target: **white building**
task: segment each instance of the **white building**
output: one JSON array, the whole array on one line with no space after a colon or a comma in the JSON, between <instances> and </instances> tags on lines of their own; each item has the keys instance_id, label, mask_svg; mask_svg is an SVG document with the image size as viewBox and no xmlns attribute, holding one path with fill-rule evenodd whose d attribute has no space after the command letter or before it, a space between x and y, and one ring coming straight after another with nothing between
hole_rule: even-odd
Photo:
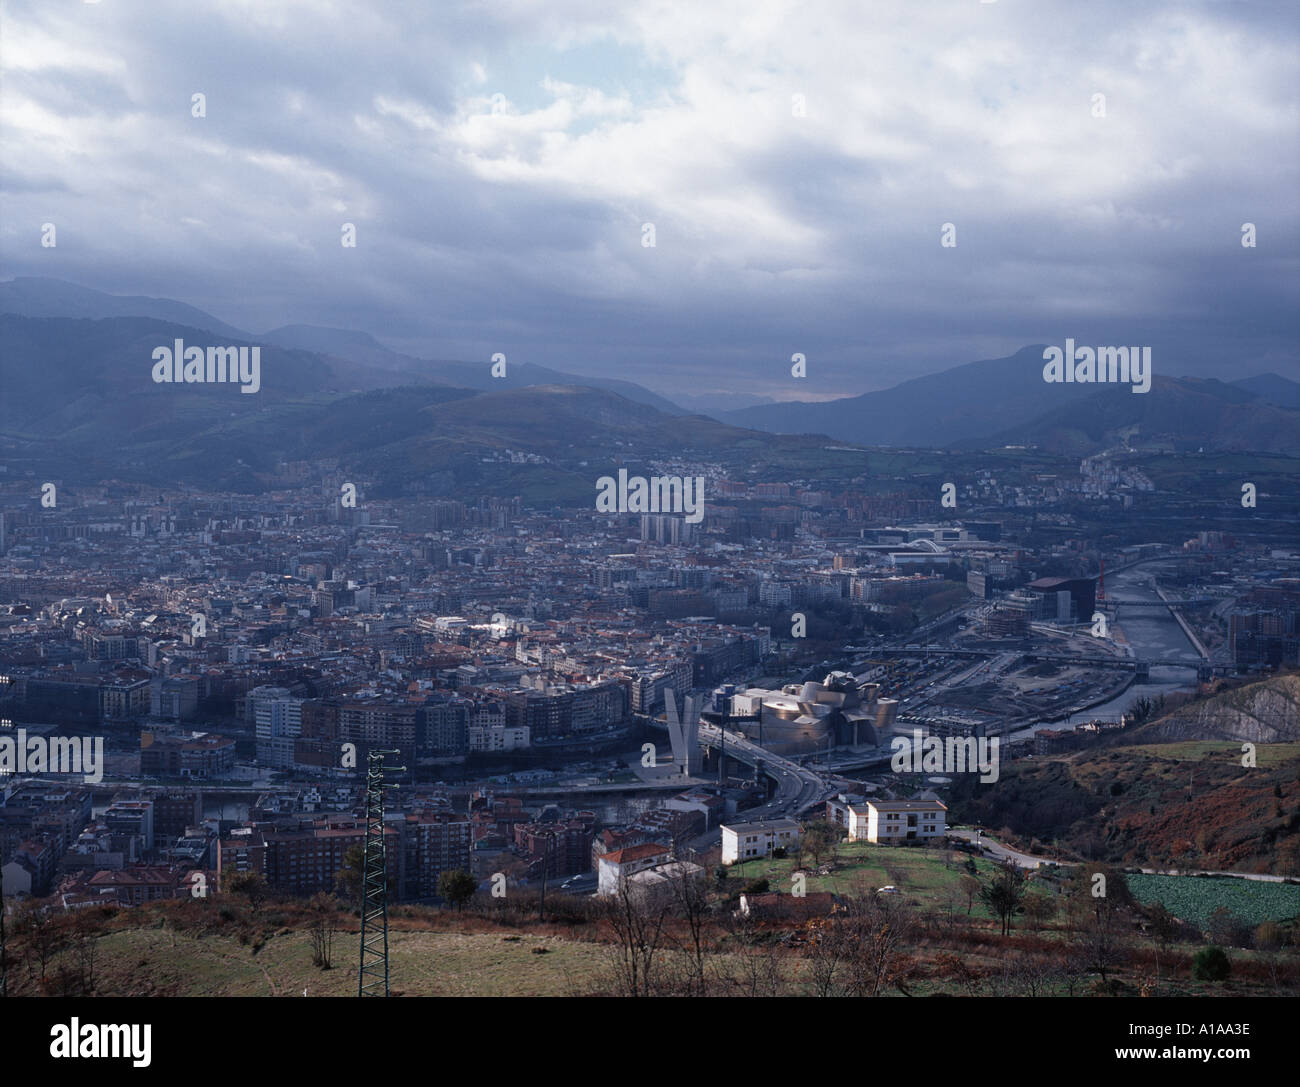
<instances>
[{"instance_id":1,"label":"white building","mask_svg":"<svg viewBox=\"0 0 1300 1087\"><path fill-rule=\"evenodd\" d=\"M526 748L530 747L530 728L526 726L484 726L471 724L468 729L468 747L471 752L480 753L503 752Z\"/></svg>"},{"instance_id":2,"label":"white building","mask_svg":"<svg viewBox=\"0 0 1300 1087\"><path fill-rule=\"evenodd\" d=\"M763 605L769 607L777 607L789 605L793 596L790 584L771 580L764 580L759 587L759 602Z\"/></svg>"},{"instance_id":3,"label":"white building","mask_svg":"<svg viewBox=\"0 0 1300 1087\"><path fill-rule=\"evenodd\" d=\"M246 718L255 728L257 757L260 762L282 770L294 766L295 740L301 736L301 715L302 699L291 697L288 688L259 686L246 695Z\"/></svg>"},{"instance_id":4,"label":"white building","mask_svg":"<svg viewBox=\"0 0 1300 1087\"><path fill-rule=\"evenodd\" d=\"M799 824L789 819L778 819L759 823L728 825L721 825L722 841L722 863L727 865L769 855L775 848L788 848L798 844L801 834Z\"/></svg>"},{"instance_id":5,"label":"white building","mask_svg":"<svg viewBox=\"0 0 1300 1087\"><path fill-rule=\"evenodd\" d=\"M938 801L869 801L848 806L848 822L849 840L877 843L910 840L929 840L946 836L946 806Z\"/></svg>"},{"instance_id":6,"label":"white building","mask_svg":"<svg viewBox=\"0 0 1300 1087\"><path fill-rule=\"evenodd\" d=\"M677 889L683 881L690 880L701 882L707 880L707 872L702 866L691 862L678 861L660 864L645 869L626 878L630 897L647 904L673 901L679 893Z\"/></svg>"},{"instance_id":7,"label":"white building","mask_svg":"<svg viewBox=\"0 0 1300 1087\"><path fill-rule=\"evenodd\" d=\"M671 852L667 846L656 843L645 843L610 852L601 856L598 861L598 895L615 895L627 879L633 875L669 861Z\"/></svg>"}]
</instances>

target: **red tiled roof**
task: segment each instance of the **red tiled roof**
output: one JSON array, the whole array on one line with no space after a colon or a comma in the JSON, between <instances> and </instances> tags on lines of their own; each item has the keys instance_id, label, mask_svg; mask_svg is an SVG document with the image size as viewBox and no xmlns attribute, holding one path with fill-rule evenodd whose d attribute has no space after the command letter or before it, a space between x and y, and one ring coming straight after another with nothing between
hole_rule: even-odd
<instances>
[{"instance_id":1,"label":"red tiled roof","mask_svg":"<svg viewBox=\"0 0 1300 1087\"><path fill-rule=\"evenodd\" d=\"M666 855L670 852L666 846L654 843L646 843L628 847L604 854L602 860L610 863L621 864L630 861L640 860L659 855Z\"/></svg>"}]
</instances>

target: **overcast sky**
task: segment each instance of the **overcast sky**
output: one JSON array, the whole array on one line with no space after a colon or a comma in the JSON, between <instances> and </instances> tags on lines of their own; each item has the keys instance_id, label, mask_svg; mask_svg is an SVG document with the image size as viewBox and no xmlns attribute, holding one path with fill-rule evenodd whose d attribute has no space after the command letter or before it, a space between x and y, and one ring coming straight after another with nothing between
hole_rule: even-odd
<instances>
[{"instance_id":1,"label":"overcast sky","mask_svg":"<svg viewBox=\"0 0 1300 1087\"><path fill-rule=\"evenodd\" d=\"M487 361L492 355L636 381L665 394L725 391L808 397L856 393L1033 343L1152 344L1155 372L1237 377L1272 370L1297 378L1300 160L1296 4L916 0L809 3L554 0L481 4L238 0L210 4L164 0L9 0L0 29L3 275L51 275L112 292L175 297L257 333L289 322L360 328L413 355ZM807 380L789 377L793 352L808 356ZM40 247L41 223L57 224L57 248ZM340 245L342 223L356 224L357 248ZM1257 248L1241 246L1244 222L1256 224ZM955 224L956 247L940 246L943 224ZM206 117L192 117L193 94L206 95ZM643 246L643 223L654 223L655 247Z\"/></svg>"}]
</instances>

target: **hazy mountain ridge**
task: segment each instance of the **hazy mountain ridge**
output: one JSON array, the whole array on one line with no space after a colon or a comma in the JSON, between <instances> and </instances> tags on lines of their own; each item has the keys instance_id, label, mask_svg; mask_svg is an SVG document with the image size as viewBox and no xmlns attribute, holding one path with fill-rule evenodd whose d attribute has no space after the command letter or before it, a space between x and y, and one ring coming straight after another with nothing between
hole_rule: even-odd
<instances>
[{"instance_id":1,"label":"hazy mountain ridge","mask_svg":"<svg viewBox=\"0 0 1300 1087\"><path fill-rule=\"evenodd\" d=\"M389 349L366 331L290 323L260 335L241 330L196 307L170 299L115 295L49 277L21 277L0 283L0 312L32 317L101 319L111 317L147 317L215 334L243 343L305 351L334 360L329 367L339 389L355 391L417 383L427 383L483 390L549 384L585 385L607 389L670 414L689 414L669 400L633 382L571 374L530 363L508 363L504 377L492 377L489 360L478 364L461 361L422 359Z\"/></svg>"},{"instance_id":2,"label":"hazy mountain ridge","mask_svg":"<svg viewBox=\"0 0 1300 1087\"><path fill-rule=\"evenodd\" d=\"M251 395L242 393L236 382L203 387L205 396L183 395L197 386L153 382L153 349L182 340L185 346L213 346L211 332L147 317L115 317L99 319L33 318L0 313L0 341L4 346L3 374L6 394L0 412L0 424L9 432L70 437L69 427L94 426L111 411L117 432L158 425L169 419L219 418L233 409L248 410L265 406L265 401L312 399L338 390L338 375L322 357L263 345L260 355L261 391ZM255 346L231 336L220 341L220 346Z\"/></svg>"},{"instance_id":3,"label":"hazy mountain ridge","mask_svg":"<svg viewBox=\"0 0 1300 1087\"><path fill-rule=\"evenodd\" d=\"M252 334L237 328L193 306L167 298L114 295L50 277L18 277L0 284L0 312L32 317L72 317L94 319L113 317L146 317L208 331L248 342L255 342Z\"/></svg>"},{"instance_id":4,"label":"hazy mountain ridge","mask_svg":"<svg viewBox=\"0 0 1300 1087\"><path fill-rule=\"evenodd\" d=\"M1300 409L1300 383L1270 371L1250 378L1239 379L1229 383L1235 386L1249 391L1262 399L1280 407L1295 409Z\"/></svg>"},{"instance_id":5,"label":"hazy mountain ridge","mask_svg":"<svg viewBox=\"0 0 1300 1087\"><path fill-rule=\"evenodd\" d=\"M1048 383L1042 379L1042 347L1035 344L1003 359L983 360L905 382L890 389L818 404L784 403L723 414L728 421L782 433L818 431L861 444L976 449L1012 444L1032 444L1059 454L1084 456L1111 446L1130 433L1139 444L1164 439L1174 446L1236 451L1300 453L1300 415L1280 405L1300 386L1274 374L1228 383L1213 379L1156 376L1148 393L1135 393L1130 384Z\"/></svg>"},{"instance_id":6,"label":"hazy mountain ridge","mask_svg":"<svg viewBox=\"0 0 1300 1087\"><path fill-rule=\"evenodd\" d=\"M982 442L961 442L958 447L969 448L995 444L1033 444L1057 454L1082 456L1113 446L1122 440L1135 447L1164 445L1179 449L1300 454L1300 414L1264 401L1248 390L1213 379L1156 377L1148 394L1134 394L1113 388L1100 389L1070 405L1057 408L1024 425L999 431Z\"/></svg>"},{"instance_id":7,"label":"hazy mountain ridge","mask_svg":"<svg viewBox=\"0 0 1300 1087\"><path fill-rule=\"evenodd\" d=\"M577 377L530 363L507 363L505 377L493 378L489 364L419 359L391 350L364 331L295 324L255 336L174 300L110 295L53 279L29 278L0 283L0 328L6 383L0 426L10 438L58 439L70 449L112 450L117 461L135 462L148 455L196 465L214 450L253 471L267 472L277 458L362 456L381 464L388 476L406 478L399 456L446 471L451 462L472 476L483 473L471 448L510 448L568 462L617 459L634 448L641 457L689 445L752 450L759 459L765 446L814 451L829 437L854 444L971 450L1028 443L1056 455L1082 456L1123 443L1144 448L1300 453L1300 413L1282 406L1300 387L1275 373L1233 381L1156 376L1148 393L1134 393L1129 385L1049 384L1042 380L1042 346L1029 346L1003 359L982 360L903 382L890 389L832 401L761 404L733 412L687 415L681 407L631 382ZM151 350L181 337L188 345L211 345L261 345L262 392L245 396L234 386L197 392L151 381ZM316 409L334 400L397 391L376 401L352 400L354 416ZM154 315L48 316L56 309L98 314L135 307ZM389 418L370 418L374 403L384 404ZM605 397L581 398L576 389L601 391ZM414 395L416 389L443 390L441 395Z\"/></svg>"},{"instance_id":8,"label":"hazy mountain ridge","mask_svg":"<svg viewBox=\"0 0 1300 1087\"><path fill-rule=\"evenodd\" d=\"M188 346L211 345L212 333L149 318L120 317L97 319L37 318L0 314L5 390L0 425L10 459L65 473L71 478L156 478L252 492L270 487L281 461L338 459L391 493L453 494L460 488L509 489L546 499L590 499L595 478L623 462L640 469L669 450L694 449L747 466L774 450L791 449L812 457L826 438L774 438L699 416L671 415L607 389L555 384L471 389L439 384L401 384L358 392L347 389L337 356L262 344L260 393L245 395L237 385L157 384L152 380L152 351L179 338Z\"/></svg>"},{"instance_id":9,"label":"hazy mountain ridge","mask_svg":"<svg viewBox=\"0 0 1300 1087\"><path fill-rule=\"evenodd\" d=\"M1084 397L1088 387L1076 385L1049 385L1042 380L1042 346L1029 346L1008 357L972 362L903 382L888 389L816 404L792 402L750 408L725 415L727 422L786 433L821 432L842 440L871 445L943 447L965 439L982 438L1013 423L1028 423L1057 405Z\"/></svg>"}]
</instances>

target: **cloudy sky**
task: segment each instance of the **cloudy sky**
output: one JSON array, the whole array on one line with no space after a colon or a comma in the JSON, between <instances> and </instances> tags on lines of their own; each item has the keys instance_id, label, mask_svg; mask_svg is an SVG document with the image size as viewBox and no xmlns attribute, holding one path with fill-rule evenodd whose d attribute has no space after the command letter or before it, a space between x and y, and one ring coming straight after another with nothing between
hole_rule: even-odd
<instances>
[{"instance_id":1,"label":"cloudy sky","mask_svg":"<svg viewBox=\"0 0 1300 1087\"><path fill-rule=\"evenodd\" d=\"M1271 370L1297 377L1300 280L1298 14L1296 4L914 0L819 3L500 0L479 4L246 0L200 3L165 0L11 0L3 5L0 106L3 275L51 275L112 292L176 297L255 333L293 322L366 329L393 347L426 357L487 361L493 352L582 373L625 377L664 393L750 392L784 398L851 394L1037 342L1152 345L1156 372L1236 377ZM793 352L807 355L808 379L789 377ZM41 223L57 224L57 248L40 247ZM339 244L345 221L356 224L356 248ZM1240 244L1245 222L1256 224L1257 247ZM955 226L955 248L940 245L945 222ZM206 117L192 116L194 94L206 95Z\"/></svg>"}]
</instances>

